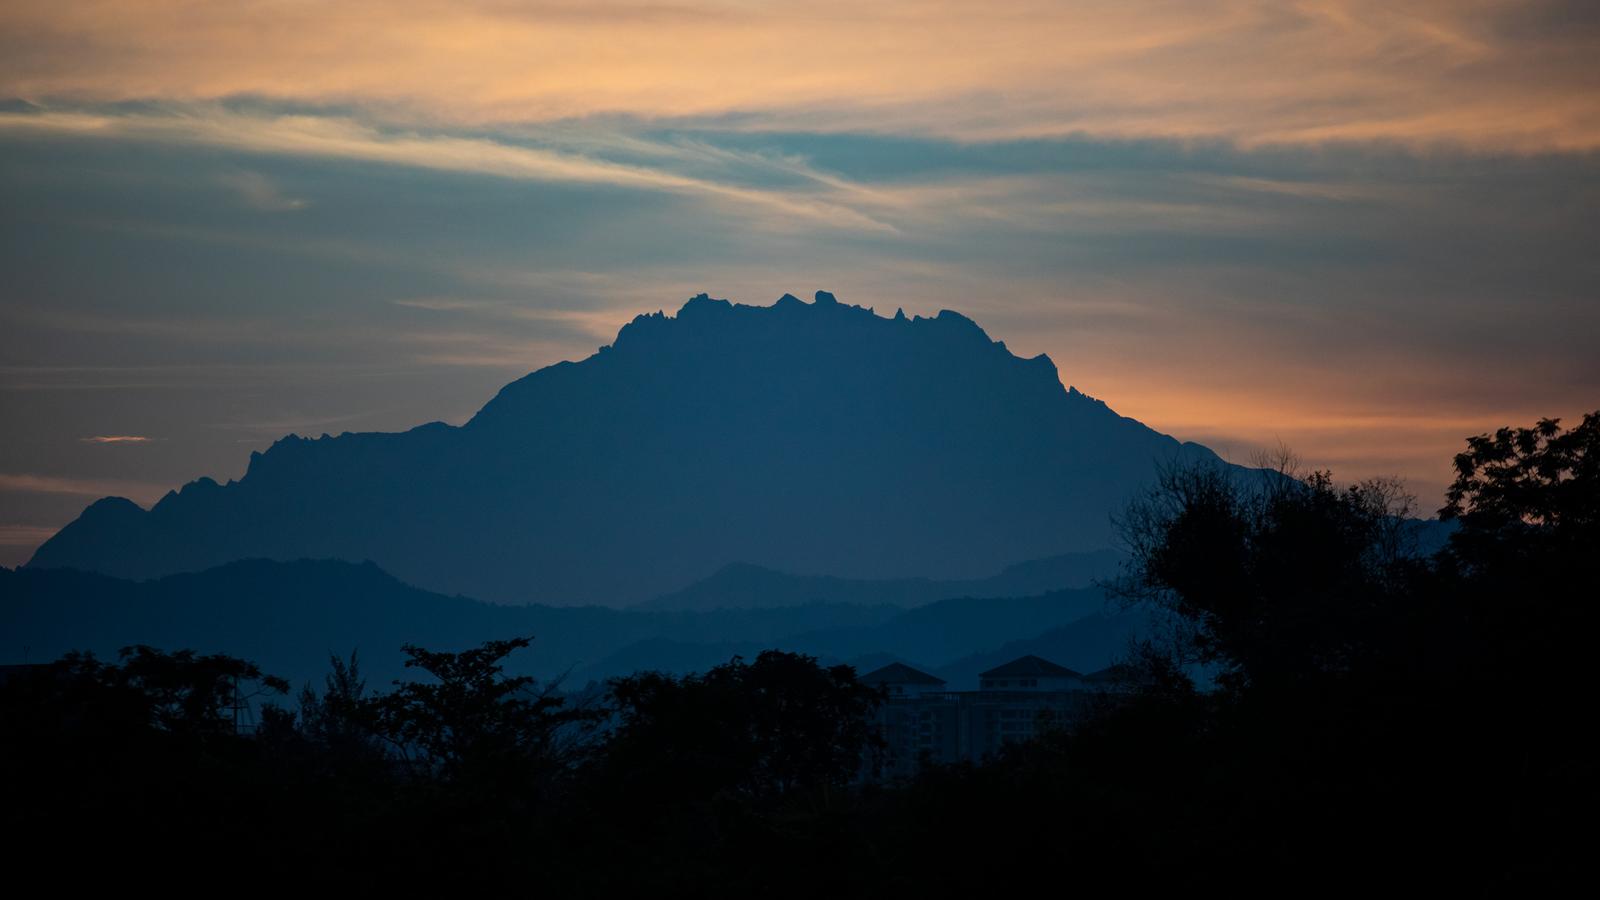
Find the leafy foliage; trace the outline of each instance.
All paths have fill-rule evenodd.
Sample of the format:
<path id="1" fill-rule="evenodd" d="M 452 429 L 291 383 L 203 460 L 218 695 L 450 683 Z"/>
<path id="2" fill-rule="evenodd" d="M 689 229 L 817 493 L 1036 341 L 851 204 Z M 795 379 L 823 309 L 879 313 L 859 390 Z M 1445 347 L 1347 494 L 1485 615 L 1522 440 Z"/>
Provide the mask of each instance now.
<path id="1" fill-rule="evenodd" d="M 1285 686 L 1349 669 L 1369 647 L 1369 631 L 1410 558 L 1403 526 L 1411 501 L 1393 482 L 1374 480 L 1339 489 L 1327 471 L 1298 477 L 1279 471 L 1257 483 L 1246 483 L 1228 469 L 1203 465 L 1164 469 L 1151 493 L 1132 506 L 1120 523 L 1132 555 L 1131 574 L 1119 586 L 1127 600 L 1152 602 L 1177 614 L 1181 638 L 1173 648 L 1181 660 L 1222 666 L 1221 682 L 1237 689 L 1249 684 Z"/>
<path id="2" fill-rule="evenodd" d="M 877 745 L 868 720 L 880 697 L 855 679 L 854 671 L 846 666 L 823 668 L 811 656 L 767 650 L 749 664 L 738 657 L 703 674 L 677 678 L 659 673 L 644 673 L 612 681 L 611 692 L 620 720 L 607 748 L 614 776 L 654 795 L 709 797 L 723 792 L 753 800 L 772 800 L 794 791 L 844 785 L 860 772 L 864 753 Z"/>
<path id="3" fill-rule="evenodd" d="M 479 647 L 460 652 L 431 651 L 410 644 L 401 648 L 409 658 L 406 665 L 426 672 L 433 681 L 396 682 L 395 689 L 364 704 L 375 731 L 423 770 L 447 781 L 540 776 L 563 764 L 571 729 L 596 720 L 595 712 L 567 707 L 555 684 L 539 687 L 530 676 L 505 677 L 502 662 L 512 651 L 529 646 L 531 638 L 490 641 Z"/>
<path id="4" fill-rule="evenodd" d="M 1600 545 L 1600 411 L 1586 415 L 1579 426 L 1563 431 L 1557 419 L 1542 419 L 1532 427 L 1499 429 L 1493 434 L 1468 438 L 1468 449 L 1454 458 L 1456 475 L 1440 517 L 1459 522 L 1460 528 L 1451 540 L 1451 563 L 1461 571 L 1473 573 L 1479 580 L 1497 580 L 1503 590 L 1515 590 L 1534 603 L 1567 595 L 1567 583 L 1579 576 L 1571 567 L 1592 564 L 1593 547 Z M 1549 612 L 1562 616 L 1571 611 L 1559 609 Z"/>
<path id="5" fill-rule="evenodd" d="M 192 737 L 234 736 L 240 725 L 253 726 L 252 703 L 262 697 L 287 693 L 288 685 L 283 679 L 263 674 L 254 663 L 221 654 L 199 655 L 189 649 L 168 653 L 148 646 L 136 645 L 122 649 L 120 663 L 105 663 L 91 655 L 74 653 L 21 679 L 15 687 L 43 706 L 55 706 L 57 716 L 83 727 L 98 728 L 104 723 L 120 728 L 143 728 L 174 735 Z"/>
<path id="6" fill-rule="evenodd" d="M 294 836 L 292 878 L 363 886 L 494 878 L 565 896 L 663 895 L 978 894 L 1067 872 L 1076 888 L 1170 885 L 1250 893 L 1363 888 L 1396 871 L 1443 889 L 1541 891 L 1587 876 L 1588 833 L 1566 824 L 1592 815 L 1599 781 L 1586 716 L 1597 608 L 1591 599 L 1599 480 L 1592 454 L 1600 413 L 1569 433 L 1548 422 L 1469 440 L 1447 512 L 1459 526 L 1446 551 L 1425 558 L 1407 543 L 1409 499 L 1389 481 L 1338 487 L 1326 472 L 1297 475 L 1287 468 L 1256 484 L 1208 467 L 1173 468 L 1121 521 L 1135 558 L 1123 594 L 1166 610 L 1171 633 L 1134 649 L 1127 692 L 1086 720 L 1005 750 L 996 761 L 929 768 L 909 784 L 884 786 L 859 779 L 878 746 L 868 719 L 880 697 L 845 668 L 774 650 L 684 677 L 645 672 L 610 683 L 604 710 L 503 670 L 506 656 L 531 642 L 519 637 L 455 653 L 404 648 L 421 679 L 369 693 L 355 657 L 334 659 L 322 693 L 303 691 L 298 716 L 267 714 L 258 733 L 235 734 L 229 717 L 236 697 L 286 688 L 242 660 L 130 647 L 119 665 L 77 655 L 21 674 L 0 671 L 0 763 L 17 776 L 0 781 L 0 813 L 24 861 L 69 835 L 118 872 L 171 856 L 191 875 L 239 859 L 239 847 L 278 847 Z M 1196 683 L 1197 663 L 1217 684 Z"/>
<path id="7" fill-rule="evenodd" d="M 358 653 L 353 652 L 347 662 L 336 655 L 329 656 L 330 670 L 324 681 L 324 693 L 319 696 L 307 683 L 299 697 L 299 711 L 300 727 L 308 738 L 330 744 L 340 744 L 367 739 L 370 735 L 363 711 L 367 682 L 361 677 Z"/>
<path id="8" fill-rule="evenodd" d="M 1468 449 L 1454 457 L 1456 479 L 1447 492 L 1447 503 L 1440 512 L 1441 518 L 1461 518 L 1466 526 L 1477 529 L 1504 527 L 1517 523 L 1551 528 L 1593 531 L 1600 523 L 1600 411 L 1586 414 L 1579 426 L 1563 432 L 1557 419 L 1542 419 L 1532 427 L 1499 429 L 1492 435 L 1480 435 L 1468 439 Z"/>

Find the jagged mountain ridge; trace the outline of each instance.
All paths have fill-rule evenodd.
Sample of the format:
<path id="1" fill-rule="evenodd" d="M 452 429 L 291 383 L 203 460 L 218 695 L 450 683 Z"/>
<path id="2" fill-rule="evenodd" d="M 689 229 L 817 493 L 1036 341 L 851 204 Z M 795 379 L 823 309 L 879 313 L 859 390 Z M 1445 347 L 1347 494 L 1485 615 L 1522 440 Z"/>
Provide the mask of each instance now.
<path id="1" fill-rule="evenodd" d="M 966 317 L 947 311 L 931 318 L 883 317 L 820 293 L 811 305 L 787 295 L 771 307 L 736 305 L 700 294 L 674 315 L 640 315 L 588 359 L 549 366 L 509 384 L 463 427 L 432 423 L 401 433 L 362 433 L 310 439 L 290 435 L 252 458 L 246 476 L 225 486 L 200 478 L 145 511 L 126 500 L 100 500 L 37 551 L 30 566 L 72 567 L 135 579 L 196 570 L 243 558 L 372 560 L 412 585 L 503 602 L 631 604 L 684 586 L 732 562 L 850 578 L 976 578 L 1019 561 L 1109 545 L 1109 518 L 1164 460 L 1215 456 L 1113 413 L 1104 403 L 1064 387 L 1048 357 L 1017 358 Z"/>

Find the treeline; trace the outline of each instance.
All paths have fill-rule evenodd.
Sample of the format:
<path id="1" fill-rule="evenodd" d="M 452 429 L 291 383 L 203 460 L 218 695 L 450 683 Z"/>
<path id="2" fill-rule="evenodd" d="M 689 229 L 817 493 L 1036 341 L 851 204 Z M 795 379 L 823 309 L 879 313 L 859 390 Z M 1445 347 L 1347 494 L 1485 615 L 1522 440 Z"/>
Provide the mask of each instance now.
<path id="1" fill-rule="evenodd" d="M 1171 631 L 1131 649 L 1137 689 L 1097 715 L 976 766 L 932 767 L 908 784 L 878 784 L 869 775 L 879 746 L 868 722 L 877 697 L 843 667 L 825 668 L 809 657 L 772 651 L 683 678 L 643 672 L 586 695 L 504 674 L 502 661 L 530 643 L 523 637 L 456 653 L 405 648 L 421 679 L 376 691 L 362 682 L 358 659 L 334 660 L 323 688 L 288 698 L 289 686 L 236 659 L 133 648 L 116 664 L 75 656 L 0 682 L 5 813 L 15 873 L 70 851 L 97 873 L 375 887 L 496 882 L 557 895 L 854 895 L 898 890 L 934 896 L 1016 889 L 1145 891 L 1173 887 L 1276 894 L 1415 888 L 1501 893 L 1552 887 L 1583 875 L 1591 845 L 1597 759 L 1588 721 L 1596 629 L 1595 550 L 1600 546 L 1600 412 L 1565 431 L 1553 420 L 1469 440 L 1442 515 L 1458 524 L 1445 550 L 1422 556 L 1409 546 L 1408 498 L 1383 481 L 1339 488 L 1325 472 L 1246 483 L 1219 469 L 1175 468 L 1120 521 L 1134 560 L 1117 591 L 1129 602 L 1168 609 Z M 251 729 L 236 728 L 246 698 L 261 716 Z"/>

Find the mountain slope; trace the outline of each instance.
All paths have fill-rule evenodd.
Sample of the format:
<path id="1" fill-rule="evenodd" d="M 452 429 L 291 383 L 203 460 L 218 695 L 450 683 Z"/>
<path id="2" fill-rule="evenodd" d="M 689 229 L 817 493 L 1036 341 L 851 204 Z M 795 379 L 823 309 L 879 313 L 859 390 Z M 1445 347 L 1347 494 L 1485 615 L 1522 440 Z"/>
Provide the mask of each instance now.
<path id="1" fill-rule="evenodd" d="M 956 597 L 1023 597 L 1064 589 L 1082 588 L 1116 576 L 1126 556 L 1117 550 L 1105 549 L 1019 563 L 990 578 L 965 580 L 903 579 L 846 579 L 829 576 L 793 575 L 743 563 L 728 565 L 707 579 L 639 605 L 638 609 L 679 610 L 704 610 L 724 608 L 760 608 L 824 603 L 879 604 L 912 607 Z"/>
<path id="2" fill-rule="evenodd" d="M 1084 673 L 1095 671 L 1127 657 L 1131 640 L 1156 633 L 1150 614 L 1138 611 L 1108 611 L 1094 614 L 1035 636 L 1008 641 L 996 647 L 968 655 L 937 668 L 934 673 L 945 679 L 953 690 L 976 690 L 979 683 L 979 673 L 1026 655 L 1036 655 Z"/>
<path id="3" fill-rule="evenodd" d="M 142 643 L 164 648 L 226 653 L 258 661 L 265 671 L 299 680 L 321 680 L 330 655 L 360 650 L 369 679 L 377 686 L 404 675 L 401 644 L 412 643 L 433 649 L 462 649 L 493 639 L 534 635 L 534 645 L 509 662 L 515 671 L 549 678 L 572 669 L 589 669 L 624 646 L 645 640 L 727 642 L 772 647 L 791 634 L 827 629 L 871 628 L 904 613 L 897 608 L 834 605 L 760 610 L 723 610 L 701 613 L 625 611 L 601 607 L 511 606 L 441 595 L 406 585 L 373 565 L 326 560 L 275 561 L 243 560 L 208 570 L 137 582 L 71 570 L 0 569 L 0 663 L 45 662 L 76 648 L 112 658 L 121 647 Z"/>
<path id="4" fill-rule="evenodd" d="M 650 669 L 678 672 L 705 669 L 738 654 L 749 656 L 770 647 L 809 654 L 830 662 L 886 656 L 936 665 L 1011 642 L 1029 639 L 1078 622 L 1098 622 L 1121 615 L 1098 588 L 1056 591 L 1036 596 L 946 599 L 907 610 L 878 623 L 853 621 L 807 630 L 799 630 L 770 641 L 734 641 L 705 637 L 694 640 L 654 637 L 629 644 L 584 672 L 611 672 Z M 1075 656 L 1093 660 L 1125 650 L 1126 639 L 1120 631 L 1110 645 L 1075 649 Z M 1103 633 L 1091 628 L 1087 634 Z"/>
<path id="5" fill-rule="evenodd" d="M 572 671 L 578 684 L 651 667 L 677 672 L 709 668 L 734 656 L 774 648 L 810 653 L 829 661 L 889 654 L 934 665 L 1099 614 L 1106 606 L 1099 590 L 1064 591 L 1029 598 L 952 599 L 905 611 L 890 606 L 818 605 L 764 609 L 675 612 L 491 604 L 421 590 L 402 583 L 370 563 L 245 560 L 204 571 L 139 582 L 70 570 L 0 570 L 0 663 L 48 661 L 76 648 L 110 658 L 123 646 L 142 643 L 162 648 L 228 653 L 257 661 L 265 671 L 299 682 L 320 682 L 330 655 L 359 650 L 367 676 L 375 687 L 414 673 L 403 670 L 402 643 L 449 651 L 517 635 L 536 637 L 532 647 L 508 662 L 513 671 L 548 678 Z M 1095 653 L 1113 652 L 1121 646 L 1093 648 Z"/>
<path id="6" fill-rule="evenodd" d="M 796 634 L 786 639 L 785 648 L 821 655 L 850 658 L 880 651 L 935 664 L 1005 642 L 1030 637 L 1110 610 L 1103 590 L 1095 588 L 1053 592 L 1031 597 L 951 598 L 912 609 L 878 625 L 851 624 Z"/>
<path id="7" fill-rule="evenodd" d="M 1208 450 L 1160 434 L 1061 384 L 1049 358 L 1019 359 L 964 316 L 946 311 L 933 318 L 881 317 L 820 292 L 812 305 L 786 295 L 770 308 L 735 305 L 700 295 L 676 314 L 639 316 L 593 357 L 543 368 L 505 387 L 466 425 L 429 424 L 404 432 L 283 439 L 252 459 L 245 477 L 225 485 L 201 478 L 145 510 L 123 499 L 100 500 L 36 552 L 30 567 L 70 567 L 139 579 L 196 570 L 243 558 L 371 560 L 412 585 L 500 602 L 633 603 L 679 588 L 734 562 L 851 578 L 977 578 L 1020 560 L 1110 545 L 1109 515 L 1150 477 L 1154 464 L 1177 458 L 1216 459 Z"/>

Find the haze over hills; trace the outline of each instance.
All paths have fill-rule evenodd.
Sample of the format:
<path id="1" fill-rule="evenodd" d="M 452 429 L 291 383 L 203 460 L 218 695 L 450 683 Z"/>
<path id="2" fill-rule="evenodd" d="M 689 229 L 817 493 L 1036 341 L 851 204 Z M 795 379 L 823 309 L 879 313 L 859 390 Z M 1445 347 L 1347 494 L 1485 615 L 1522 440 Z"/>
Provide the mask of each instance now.
<path id="1" fill-rule="evenodd" d="M 1164 460 L 1216 458 L 1209 450 L 1158 433 L 1063 385 L 1048 357 L 1018 358 L 969 319 L 947 310 L 932 318 L 882 317 L 819 292 L 811 305 L 787 295 L 770 308 L 736 305 L 700 294 L 673 315 L 640 315 L 589 359 L 545 367 L 509 385 L 462 427 L 433 423 L 404 432 L 285 438 L 252 458 L 246 475 L 225 485 L 200 478 L 145 510 L 125 499 L 101 499 L 38 550 L 29 566 L 74 568 L 130 578 L 150 578 L 248 558 L 372 560 L 410 585 L 499 602 L 632 604 L 681 588 L 734 563 L 851 579 L 976 579 L 1018 562 L 1111 545 L 1110 517 Z"/>
<path id="2" fill-rule="evenodd" d="M 744 563 L 732 564 L 682 590 L 666 594 L 639 605 L 638 609 L 683 610 L 793 606 L 822 603 L 887 604 L 910 607 L 956 597 L 1019 597 L 1072 588 L 1084 588 L 1116 576 L 1126 556 L 1117 550 L 1107 549 L 1018 563 L 989 578 L 945 581 L 925 578 L 889 579 L 847 579 L 828 576 L 798 576 Z"/>
<path id="3" fill-rule="evenodd" d="M 1062 591 L 1028 598 L 948 599 L 907 610 L 886 605 L 822 604 L 762 609 L 728 609 L 685 612 L 491 604 L 412 588 L 367 562 L 244 560 L 207 570 L 136 582 L 72 570 L 0 569 L 0 663 L 45 662 L 77 649 L 113 659 L 120 648 L 134 644 L 242 656 L 296 683 L 321 681 L 330 655 L 359 650 L 366 675 L 375 687 L 416 674 L 403 669 L 400 647 L 405 642 L 440 650 L 462 650 L 487 640 L 532 635 L 533 647 L 508 661 L 512 671 L 547 679 L 571 673 L 570 686 L 646 669 L 684 673 L 771 648 L 807 652 L 831 663 L 887 653 L 932 667 L 1085 620 L 1090 640 L 1073 645 L 1062 664 L 1094 667 L 1122 650 L 1134 620 L 1122 616 L 1122 632 L 1095 624 L 1107 613 L 1118 616 L 1096 589 Z"/>

